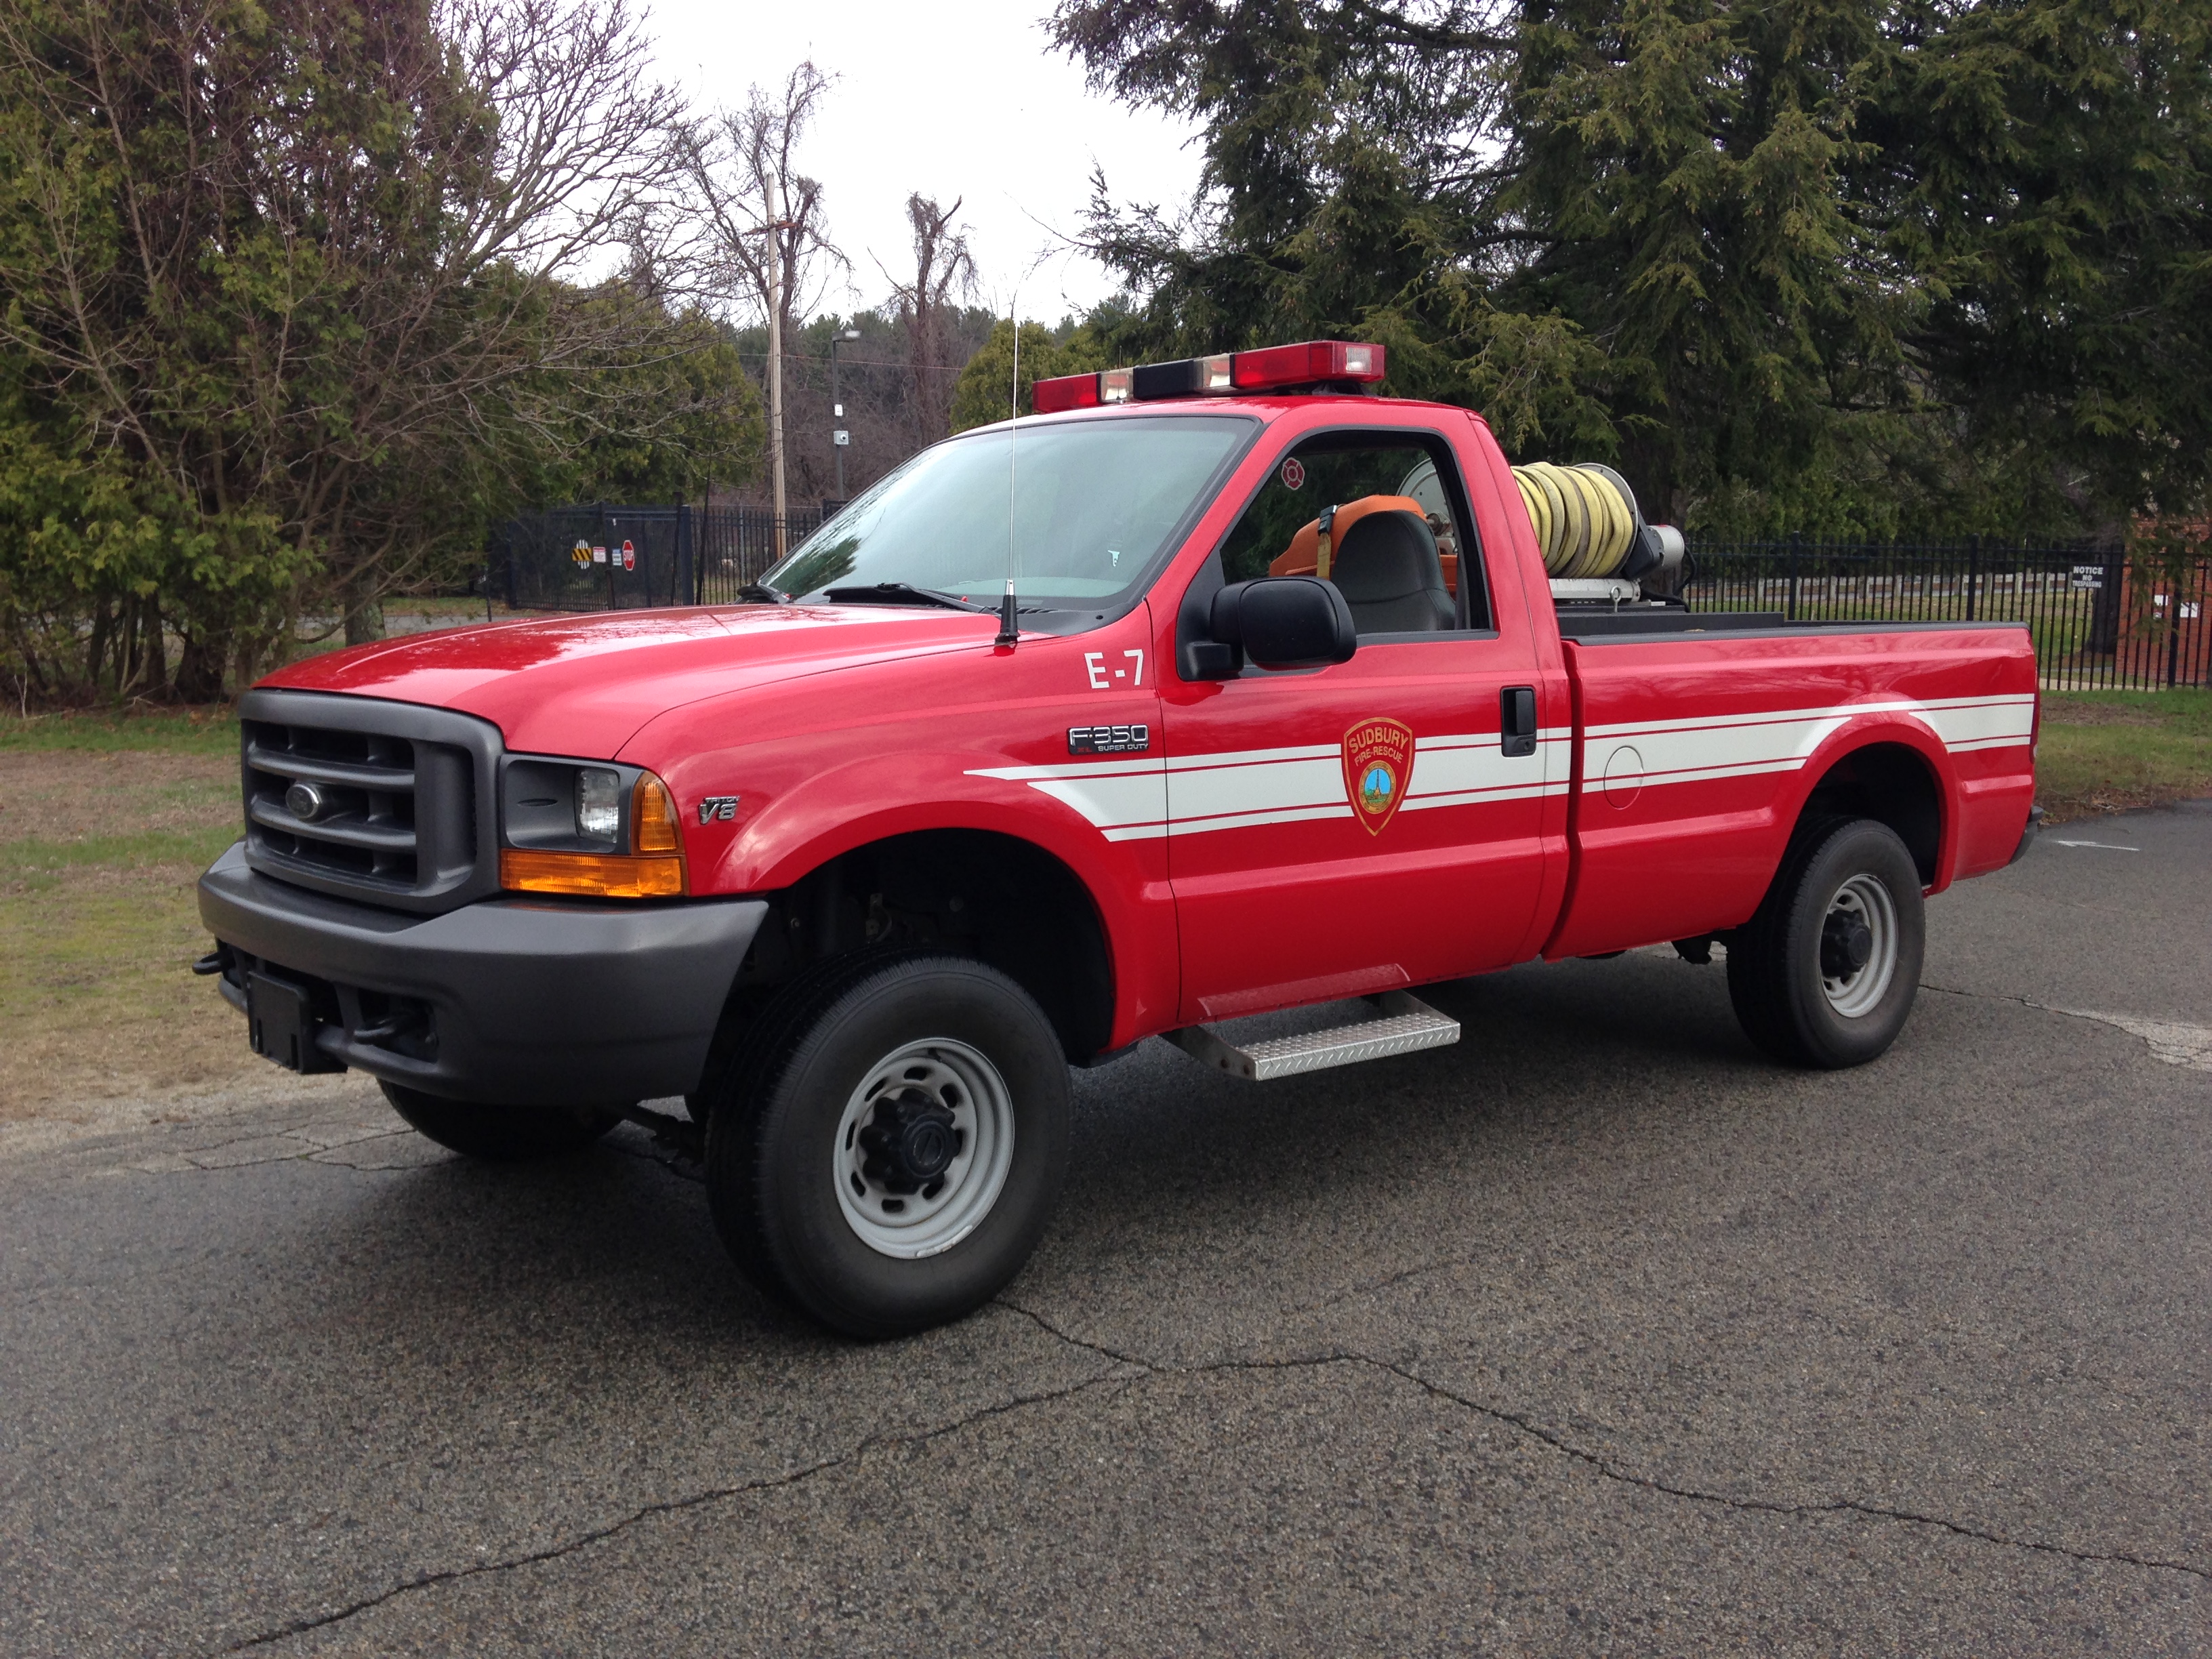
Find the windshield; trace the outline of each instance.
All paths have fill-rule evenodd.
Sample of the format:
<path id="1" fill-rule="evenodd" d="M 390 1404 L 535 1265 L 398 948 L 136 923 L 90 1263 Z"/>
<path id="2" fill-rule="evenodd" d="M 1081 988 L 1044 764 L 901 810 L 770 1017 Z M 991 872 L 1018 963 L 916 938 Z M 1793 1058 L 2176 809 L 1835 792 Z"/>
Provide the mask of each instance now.
<path id="1" fill-rule="evenodd" d="M 766 586 L 798 599 L 818 598 L 828 590 L 902 584 L 990 605 L 1000 599 L 1012 563 L 1018 600 L 1030 608 L 1107 610 L 1141 579 L 1207 483 L 1254 431 L 1254 422 L 1239 416 L 1160 416 L 1084 421 L 992 429 L 933 447 L 894 471 L 832 519 L 763 579 Z"/>

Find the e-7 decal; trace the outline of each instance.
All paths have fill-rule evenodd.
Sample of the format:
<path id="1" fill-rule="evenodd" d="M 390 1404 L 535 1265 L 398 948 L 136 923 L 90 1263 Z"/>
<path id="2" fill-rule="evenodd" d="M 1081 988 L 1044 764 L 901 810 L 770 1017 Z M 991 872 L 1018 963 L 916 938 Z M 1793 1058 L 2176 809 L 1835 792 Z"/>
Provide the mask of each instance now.
<path id="1" fill-rule="evenodd" d="M 1107 652 L 1096 651 L 1084 653 L 1084 660 L 1090 689 L 1104 690 L 1114 690 L 1124 685 L 1129 688 L 1141 687 L 1146 653 L 1139 647 L 1122 651 L 1121 655 L 1126 663 L 1133 660 L 1133 666 L 1123 666 L 1109 671 L 1106 666 Z"/>

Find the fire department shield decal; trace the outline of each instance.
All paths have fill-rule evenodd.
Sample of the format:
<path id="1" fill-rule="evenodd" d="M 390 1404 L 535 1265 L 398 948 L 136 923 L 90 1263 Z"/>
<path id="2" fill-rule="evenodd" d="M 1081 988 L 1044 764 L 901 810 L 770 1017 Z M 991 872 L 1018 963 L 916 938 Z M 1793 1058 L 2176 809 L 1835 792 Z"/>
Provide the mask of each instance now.
<path id="1" fill-rule="evenodd" d="M 1342 757 L 1347 795 L 1357 818 L 1374 835 L 1390 822 L 1405 796 L 1413 766 L 1415 743 L 1410 728 L 1395 720 L 1376 718 L 1361 721 L 1346 732 L 1342 742 Z"/>

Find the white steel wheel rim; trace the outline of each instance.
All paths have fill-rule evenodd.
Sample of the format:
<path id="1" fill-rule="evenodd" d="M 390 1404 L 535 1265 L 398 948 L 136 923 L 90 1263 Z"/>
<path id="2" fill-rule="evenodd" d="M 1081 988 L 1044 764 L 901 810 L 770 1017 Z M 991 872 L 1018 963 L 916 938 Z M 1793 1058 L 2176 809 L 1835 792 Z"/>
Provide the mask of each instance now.
<path id="1" fill-rule="evenodd" d="M 872 1065 L 854 1091 L 841 1118 L 832 1153 L 831 1177 L 842 1212 L 855 1235 L 871 1249 L 889 1257 L 913 1260 L 941 1254 L 970 1235 L 995 1206 L 1011 1168 L 1015 1132 L 1011 1092 L 996 1066 L 980 1051 L 955 1039 L 927 1038 L 903 1045 Z M 882 1180 L 880 1158 L 874 1172 L 862 1132 L 883 1121 L 887 1102 L 895 1111 L 901 1103 L 927 1102 L 948 1110 L 961 1145 L 939 1178 L 915 1190 L 899 1190 L 905 1182 Z"/>
<path id="2" fill-rule="evenodd" d="M 1823 935 L 1840 915 L 1865 925 L 1872 939 L 1866 963 L 1843 976 L 1822 973 L 1823 990 L 1835 1013 L 1848 1019 L 1863 1017 L 1881 1002 L 1895 976 L 1899 954 L 1899 930 L 1894 901 L 1885 884 L 1870 874 L 1861 873 L 1847 879 L 1831 900 L 1823 923 Z"/>

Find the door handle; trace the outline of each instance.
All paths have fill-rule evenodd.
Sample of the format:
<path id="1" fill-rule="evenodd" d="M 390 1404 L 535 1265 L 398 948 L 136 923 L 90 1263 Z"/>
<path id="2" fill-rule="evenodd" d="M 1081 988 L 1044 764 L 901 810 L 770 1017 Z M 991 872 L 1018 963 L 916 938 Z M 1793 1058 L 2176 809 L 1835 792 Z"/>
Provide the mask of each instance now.
<path id="1" fill-rule="evenodd" d="M 1501 750 L 1505 757 L 1533 757 L 1538 745 L 1535 688 L 1526 686 L 1508 686 L 1501 691 Z"/>

